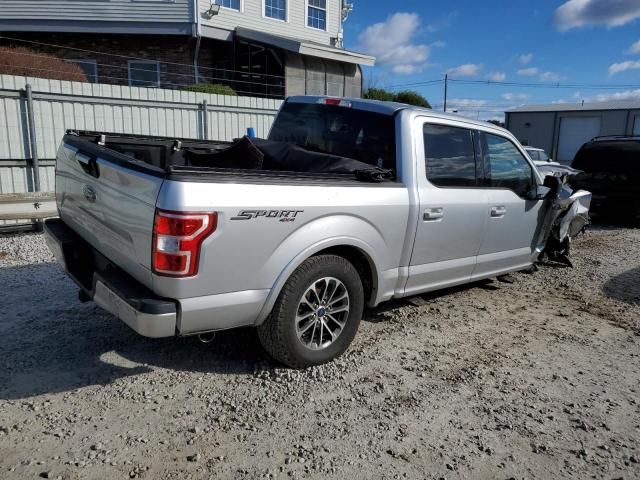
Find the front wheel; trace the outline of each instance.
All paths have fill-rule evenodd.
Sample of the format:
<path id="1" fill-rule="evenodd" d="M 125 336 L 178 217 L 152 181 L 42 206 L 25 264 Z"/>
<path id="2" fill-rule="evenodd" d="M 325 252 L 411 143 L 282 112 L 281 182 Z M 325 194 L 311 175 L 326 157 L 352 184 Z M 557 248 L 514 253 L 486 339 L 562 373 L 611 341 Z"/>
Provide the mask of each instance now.
<path id="1" fill-rule="evenodd" d="M 364 292 L 360 276 L 352 264 L 342 257 L 331 255 L 320 255 L 307 260 L 293 273 L 284 286 L 269 317 L 258 329 L 258 335 L 263 346 L 273 358 L 293 368 L 303 368 L 328 362 L 341 355 L 349 346 L 356 334 L 362 315 L 364 303 Z"/>

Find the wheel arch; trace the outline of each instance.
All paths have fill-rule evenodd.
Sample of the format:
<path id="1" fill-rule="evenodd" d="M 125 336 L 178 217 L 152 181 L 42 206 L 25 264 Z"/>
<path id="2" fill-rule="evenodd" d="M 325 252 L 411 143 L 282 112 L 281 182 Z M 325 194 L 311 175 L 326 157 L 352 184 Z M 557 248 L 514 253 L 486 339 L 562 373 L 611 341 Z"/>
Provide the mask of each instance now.
<path id="1" fill-rule="evenodd" d="M 340 256 L 348 260 L 356 269 L 363 283 L 366 303 L 371 304 L 375 303 L 378 292 L 378 287 L 381 281 L 381 273 L 374 260 L 373 248 L 361 240 L 353 237 L 341 237 L 324 240 L 308 248 L 293 259 L 282 271 L 278 276 L 263 307 L 260 312 L 256 321 L 256 325 L 262 324 L 271 311 L 286 282 L 296 269 L 311 257 L 327 254 Z"/>

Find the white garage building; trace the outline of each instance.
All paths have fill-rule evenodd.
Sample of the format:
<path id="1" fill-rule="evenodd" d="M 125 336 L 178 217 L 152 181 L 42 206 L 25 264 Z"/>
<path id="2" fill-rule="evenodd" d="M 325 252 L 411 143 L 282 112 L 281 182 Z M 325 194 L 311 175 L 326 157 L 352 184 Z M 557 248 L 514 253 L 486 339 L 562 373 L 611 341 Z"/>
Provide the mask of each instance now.
<path id="1" fill-rule="evenodd" d="M 572 104 L 566 103 L 522 106 L 505 112 L 506 127 L 525 145 L 542 148 L 555 160 L 569 165 L 579 148 L 586 142 L 597 136 L 614 135 L 640 135 L 640 100 L 605 102 Z"/>

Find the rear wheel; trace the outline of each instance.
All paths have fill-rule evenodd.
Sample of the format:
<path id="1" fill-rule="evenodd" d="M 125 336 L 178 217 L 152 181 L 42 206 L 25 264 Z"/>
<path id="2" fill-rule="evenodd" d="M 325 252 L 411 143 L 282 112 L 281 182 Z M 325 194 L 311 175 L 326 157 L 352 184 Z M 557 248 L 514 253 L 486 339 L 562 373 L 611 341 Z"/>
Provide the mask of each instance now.
<path id="1" fill-rule="evenodd" d="M 269 317 L 258 329 L 260 341 L 269 354 L 279 361 L 293 368 L 302 368 L 329 362 L 343 353 L 348 347 L 355 336 L 362 316 L 364 301 L 364 293 L 362 283 L 358 273 L 351 263 L 342 257 L 331 255 L 323 255 L 309 258 L 292 274 L 283 288 Z"/>

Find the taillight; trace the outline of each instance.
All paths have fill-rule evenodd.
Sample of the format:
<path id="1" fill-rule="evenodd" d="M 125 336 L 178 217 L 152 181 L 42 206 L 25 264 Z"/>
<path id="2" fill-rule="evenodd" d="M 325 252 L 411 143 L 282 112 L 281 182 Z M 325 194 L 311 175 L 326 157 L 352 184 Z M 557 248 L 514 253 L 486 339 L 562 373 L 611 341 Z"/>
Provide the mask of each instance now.
<path id="1" fill-rule="evenodd" d="M 321 98 L 318 102 L 318 103 L 332 106 L 338 106 L 342 107 L 351 108 L 353 104 L 349 101 L 339 98 Z"/>
<path id="2" fill-rule="evenodd" d="M 153 272 L 161 275 L 181 277 L 189 277 L 197 274 L 198 268 L 200 248 L 204 239 L 214 232 L 217 226 L 217 213 L 182 213 L 156 210 L 154 225 L 152 263 Z"/>

